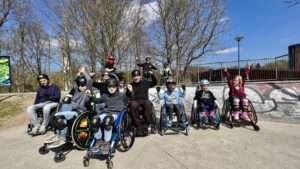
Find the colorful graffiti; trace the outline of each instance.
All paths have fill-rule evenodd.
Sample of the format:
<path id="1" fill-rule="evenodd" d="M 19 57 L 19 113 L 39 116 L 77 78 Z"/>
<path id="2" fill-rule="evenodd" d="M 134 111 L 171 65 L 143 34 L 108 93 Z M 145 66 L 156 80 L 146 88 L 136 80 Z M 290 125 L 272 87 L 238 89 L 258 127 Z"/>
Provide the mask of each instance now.
<path id="1" fill-rule="evenodd" d="M 246 89 L 247 96 L 252 102 L 254 106 L 257 113 L 262 115 L 269 116 L 275 118 L 288 117 L 286 118 L 300 119 L 300 82 L 275 82 L 273 83 L 247 83 L 245 91 Z M 213 85 L 209 88 L 214 94 L 220 107 L 222 108 L 224 100 L 228 97 L 228 89 L 227 85 Z M 187 87 L 187 94 L 183 102 L 185 103 L 187 111 L 190 111 L 191 106 L 196 89 L 196 87 Z M 157 95 L 155 89 L 151 89 L 149 92 L 150 99 L 154 102 L 156 109 L 159 110 L 162 102 L 157 100 Z"/>

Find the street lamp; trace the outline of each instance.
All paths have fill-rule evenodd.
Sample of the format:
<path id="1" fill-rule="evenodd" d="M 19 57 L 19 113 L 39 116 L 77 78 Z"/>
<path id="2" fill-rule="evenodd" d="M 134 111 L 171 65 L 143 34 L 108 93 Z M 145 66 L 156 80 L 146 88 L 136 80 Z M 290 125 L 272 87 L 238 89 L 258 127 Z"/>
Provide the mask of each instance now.
<path id="1" fill-rule="evenodd" d="M 240 76 L 240 51 L 239 42 L 245 37 L 241 36 L 237 36 L 234 38 L 238 43 L 238 73 Z"/>

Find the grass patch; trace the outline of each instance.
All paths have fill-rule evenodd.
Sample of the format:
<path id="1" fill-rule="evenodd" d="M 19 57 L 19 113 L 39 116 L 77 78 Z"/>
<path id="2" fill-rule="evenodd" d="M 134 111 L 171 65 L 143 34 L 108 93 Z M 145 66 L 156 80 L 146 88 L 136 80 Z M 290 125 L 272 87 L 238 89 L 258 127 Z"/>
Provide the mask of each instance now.
<path id="1" fill-rule="evenodd" d="M 22 105 L 21 104 L 18 99 L 18 101 L 4 102 L 0 102 L 0 119 L 2 119 L 9 116 L 13 116 L 19 113 L 21 113 L 22 109 Z"/>

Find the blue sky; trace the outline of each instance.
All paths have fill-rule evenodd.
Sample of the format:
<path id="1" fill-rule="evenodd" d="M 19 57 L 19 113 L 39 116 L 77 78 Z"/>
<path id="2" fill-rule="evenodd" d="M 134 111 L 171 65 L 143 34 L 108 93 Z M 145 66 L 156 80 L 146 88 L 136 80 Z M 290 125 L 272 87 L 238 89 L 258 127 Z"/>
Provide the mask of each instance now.
<path id="1" fill-rule="evenodd" d="M 241 35 L 245 37 L 240 43 L 240 53 L 241 59 L 265 58 L 274 57 L 288 53 L 288 46 L 294 44 L 300 43 L 300 5 L 291 7 L 289 7 L 280 0 L 227 0 L 227 3 L 229 22 L 228 32 L 223 38 L 225 48 L 229 48 L 228 53 L 220 54 L 216 56 L 210 56 L 206 57 L 206 62 L 227 61 L 237 60 L 237 42 L 233 39 L 237 35 Z"/>

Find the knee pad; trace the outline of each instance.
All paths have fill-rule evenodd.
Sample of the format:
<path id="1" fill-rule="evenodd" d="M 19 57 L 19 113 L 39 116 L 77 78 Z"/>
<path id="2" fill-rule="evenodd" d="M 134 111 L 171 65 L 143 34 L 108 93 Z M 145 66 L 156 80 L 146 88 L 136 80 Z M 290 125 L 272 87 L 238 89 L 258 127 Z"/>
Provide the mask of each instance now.
<path id="1" fill-rule="evenodd" d="M 104 117 L 103 121 L 104 129 L 107 130 L 111 130 L 111 129 L 114 124 L 114 120 L 113 116 L 108 116 Z"/>
<path id="2" fill-rule="evenodd" d="M 93 116 L 90 120 L 90 125 L 91 129 L 96 130 L 100 127 L 100 120 L 98 115 Z"/>
<path id="3" fill-rule="evenodd" d="M 242 99 L 243 105 L 243 107 L 247 107 L 249 104 L 249 100 L 247 99 Z"/>
<path id="4" fill-rule="evenodd" d="M 65 120 L 66 120 L 64 116 L 54 116 L 53 121 L 53 123 L 52 123 L 56 129 L 61 130 L 65 128 L 66 126 L 67 128 L 67 123 L 66 125 Z"/>
<path id="5" fill-rule="evenodd" d="M 240 100 L 238 99 L 233 99 L 233 110 L 235 111 L 239 111 L 239 106 Z"/>

